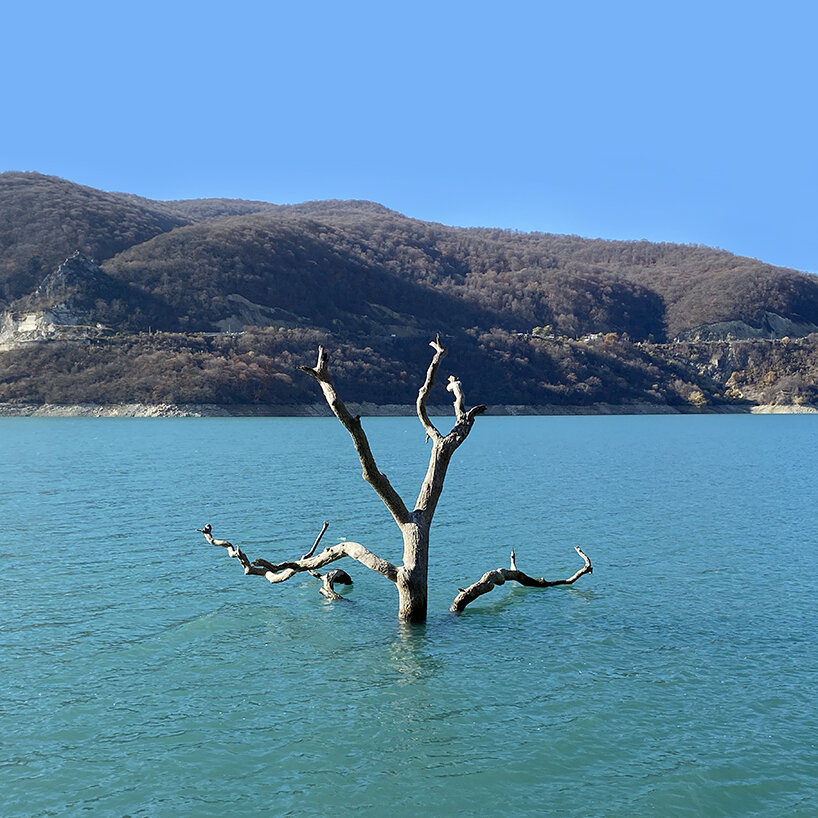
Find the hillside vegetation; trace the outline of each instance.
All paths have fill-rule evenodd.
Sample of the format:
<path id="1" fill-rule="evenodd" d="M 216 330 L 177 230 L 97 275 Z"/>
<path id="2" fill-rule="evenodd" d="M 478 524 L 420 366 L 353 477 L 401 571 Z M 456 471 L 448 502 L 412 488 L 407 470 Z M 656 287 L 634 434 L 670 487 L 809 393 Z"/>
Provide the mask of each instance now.
<path id="1" fill-rule="evenodd" d="M 551 234 L 457 228 L 411 219 L 372 202 L 332 201 L 288 205 L 221 199 L 157 202 L 125 193 L 104 192 L 38 173 L 0 173 L 0 350 L 0 401 L 97 402 L 138 401 L 295 404 L 315 398 L 295 372 L 320 342 L 340 350 L 339 373 L 349 378 L 353 399 L 387 403 L 411 403 L 432 334 L 442 332 L 457 355 L 459 373 L 482 401 L 521 404 L 660 403 L 697 406 L 761 400 L 815 401 L 815 342 L 818 325 L 818 277 L 700 246 L 593 240 Z"/>

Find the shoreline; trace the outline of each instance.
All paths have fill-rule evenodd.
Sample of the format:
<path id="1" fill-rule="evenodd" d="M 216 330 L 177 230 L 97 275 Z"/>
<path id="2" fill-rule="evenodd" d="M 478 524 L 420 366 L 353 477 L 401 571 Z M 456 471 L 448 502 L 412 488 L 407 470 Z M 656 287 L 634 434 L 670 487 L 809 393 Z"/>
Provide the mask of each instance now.
<path id="1" fill-rule="evenodd" d="M 302 405 L 151 404 L 141 403 L 113 404 L 0 404 L 0 417 L 74 417 L 169 418 L 246 417 L 332 417 L 327 404 L 317 403 Z M 818 414 L 818 407 L 811 405 L 727 405 L 701 408 L 655 404 L 609 404 L 601 403 L 587 406 L 526 405 L 497 405 L 489 407 L 485 415 L 504 416 L 561 416 L 721 414 Z M 359 403 L 351 402 L 347 404 L 351 413 L 366 417 L 411 417 L 416 415 L 415 405 Z M 451 405 L 429 405 L 429 415 L 447 416 L 452 413 Z"/>

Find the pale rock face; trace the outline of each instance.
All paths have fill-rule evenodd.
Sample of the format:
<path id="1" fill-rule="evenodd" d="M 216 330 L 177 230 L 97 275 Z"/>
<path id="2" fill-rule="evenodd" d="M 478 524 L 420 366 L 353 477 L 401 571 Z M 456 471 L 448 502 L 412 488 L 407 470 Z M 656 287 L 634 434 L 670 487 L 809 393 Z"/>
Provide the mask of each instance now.
<path id="1" fill-rule="evenodd" d="M 32 296 L 17 303 L 22 309 L 0 312 L 0 350 L 7 350 L 24 344 L 38 342 L 61 336 L 68 330 L 71 338 L 84 337 L 94 333 L 95 325 L 90 316 L 89 307 L 96 287 L 105 286 L 105 275 L 96 264 L 76 252 L 45 279 Z"/>
<path id="2" fill-rule="evenodd" d="M 46 310 L 24 313 L 4 312 L 0 313 L 0 350 L 11 349 L 27 343 L 33 343 L 47 340 L 56 337 L 60 334 L 61 329 L 83 327 L 83 317 L 75 314 L 66 309 L 57 308 L 50 310 Z"/>
<path id="3" fill-rule="evenodd" d="M 45 325 L 44 317 L 44 313 L 32 313 L 21 316 L 16 328 L 16 332 L 21 333 L 32 333 L 42 331 Z"/>
<path id="4" fill-rule="evenodd" d="M 0 313 L 0 350 L 10 349 L 22 344 L 45 340 L 53 335 L 56 328 L 45 311 L 18 314 L 10 312 Z"/>
<path id="5" fill-rule="evenodd" d="M 687 330 L 679 334 L 676 340 L 697 342 L 732 341 L 754 339 L 779 339 L 786 336 L 793 337 L 803 337 L 818 330 L 818 326 L 809 322 L 798 322 L 771 312 L 766 312 L 760 326 L 754 327 L 742 321 L 729 321 L 706 325 Z"/>

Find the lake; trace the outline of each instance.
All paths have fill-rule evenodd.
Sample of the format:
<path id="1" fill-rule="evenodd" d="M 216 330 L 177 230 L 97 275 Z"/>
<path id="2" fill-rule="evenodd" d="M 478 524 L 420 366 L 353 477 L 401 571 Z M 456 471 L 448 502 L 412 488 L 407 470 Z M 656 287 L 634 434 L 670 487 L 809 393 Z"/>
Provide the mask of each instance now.
<path id="1" fill-rule="evenodd" d="M 394 562 L 400 559 L 400 537 L 388 513 L 364 482 L 348 435 L 334 419 L 0 419 L 3 623 L 0 632 L 0 789 L 3 815 L 368 815 L 495 816 L 499 814 L 581 816 L 813 816 L 818 808 L 818 636 L 817 417 L 794 416 L 482 417 L 454 458 L 432 532 L 429 622 L 418 628 L 398 625 L 395 586 L 350 560 L 340 564 L 356 581 L 341 603 L 323 601 L 309 575 L 275 586 L 251 576 L 194 530 L 206 523 L 247 552 L 276 562 L 306 552 L 325 519 L 331 522 L 324 544 L 352 538 Z M 428 444 L 416 418 L 377 418 L 364 421 L 381 468 L 410 504 L 425 472 Z M 476 601 L 460 617 L 447 613 L 456 592 L 491 568 L 506 566 L 513 547 L 520 569 L 534 576 L 567 577 L 582 565 L 572 546 L 586 551 L 596 570 L 570 587 L 527 589 L 509 583 Z"/>

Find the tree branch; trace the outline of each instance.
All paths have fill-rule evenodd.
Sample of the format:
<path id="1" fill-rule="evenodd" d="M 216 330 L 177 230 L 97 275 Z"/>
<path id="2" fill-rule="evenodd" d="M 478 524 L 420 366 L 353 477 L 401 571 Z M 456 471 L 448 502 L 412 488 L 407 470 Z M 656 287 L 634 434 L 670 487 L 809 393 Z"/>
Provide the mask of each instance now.
<path id="1" fill-rule="evenodd" d="M 427 437 L 435 441 L 441 439 L 441 434 L 431 422 L 428 416 L 426 405 L 429 393 L 433 385 L 436 373 L 443 357 L 447 354 L 447 350 L 442 346 L 439 335 L 429 345 L 436 351 L 427 370 L 425 381 L 419 390 L 416 405 L 417 413 L 426 433 Z"/>
<path id="2" fill-rule="evenodd" d="M 325 522 L 312 548 L 300 559 L 276 564 L 262 558 L 257 558 L 251 562 L 242 550 L 225 540 L 217 540 L 212 537 L 210 524 L 199 530 L 212 545 L 218 545 L 226 548 L 229 556 L 238 558 L 246 575 L 264 576 L 272 583 L 280 583 L 299 573 L 306 572 L 322 580 L 324 588 L 334 593 L 332 583 L 352 584 L 347 573 L 338 569 L 331 571 L 326 575 L 318 574 L 318 569 L 345 557 L 352 558 L 374 571 L 383 575 L 392 581 L 397 582 L 398 569 L 395 565 L 379 557 L 358 543 L 346 541 L 334 546 L 329 547 L 317 555 L 312 555 L 329 524 Z"/>
<path id="3" fill-rule="evenodd" d="M 447 390 L 453 392 L 456 424 L 446 436 L 433 438 L 433 444 L 427 471 L 415 504 L 413 515 L 424 515 L 430 522 L 440 497 L 449 463 L 454 452 L 466 439 L 472 428 L 476 417 L 488 410 L 484 404 L 476 406 L 466 412 L 462 384 L 454 376 L 450 376 Z"/>
<path id="4" fill-rule="evenodd" d="M 384 503 L 397 523 L 401 525 L 409 521 L 409 513 L 404 503 L 385 475 L 379 471 L 367 438 L 363 430 L 359 416 L 353 417 L 335 390 L 329 370 L 327 354 L 323 347 L 319 347 L 317 364 L 315 368 L 303 366 L 299 369 L 310 374 L 319 384 L 330 408 L 352 437 L 355 448 L 362 466 L 364 480 L 370 484 Z"/>
<path id="5" fill-rule="evenodd" d="M 346 541 L 333 546 L 329 547 L 317 555 L 299 560 L 273 564 L 256 559 L 255 564 L 264 569 L 263 575 L 272 583 L 278 583 L 288 580 L 297 573 L 314 571 L 345 557 L 349 557 L 359 562 L 372 570 L 383 575 L 392 581 L 396 583 L 398 570 L 396 566 L 379 557 L 360 544 L 355 542 Z"/>
<path id="6" fill-rule="evenodd" d="M 212 537 L 212 528 L 210 524 L 206 524 L 202 529 L 197 529 L 198 532 L 202 533 L 208 543 L 214 546 L 223 547 L 227 549 L 228 556 L 232 558 L 237 558 L 245 569 L 245 573 L 247 573 L 246 567 L 250 565 L 250 561 L 241 549 L 226 540 L 218 539 Z"/>
<path id="7" fill-rule="evenodd" d="M 475 583 L 465 589 L 460 589 L 450 608 L 451 612 L 458 613 L 463 611 L 466 606 L 480 596 L 493 590 L 495 586 L 503 585 L 507 581 L 515 581 L 527 587 L 549 587 L 572 584 L 584 574 L 593 572 L 591 561 L 578 546 L 575 549 L 584 562 L 584 566 L 568 579 L 564 579 L 549 581 L 543 578 L 533 578 L 517 569 L 514 550 L 511 554 L 510 569 L 502 568 L 487 572 Z"/>
<path id="8" fill-rule="evenodd" d="M 317 547 L 321 540 L 329 525 L 328 521 L 324 521 L 322 527 L 322 528 L 312 546 L 310 550 L 302 556 L 302 560 L 313 555 Z"/>

